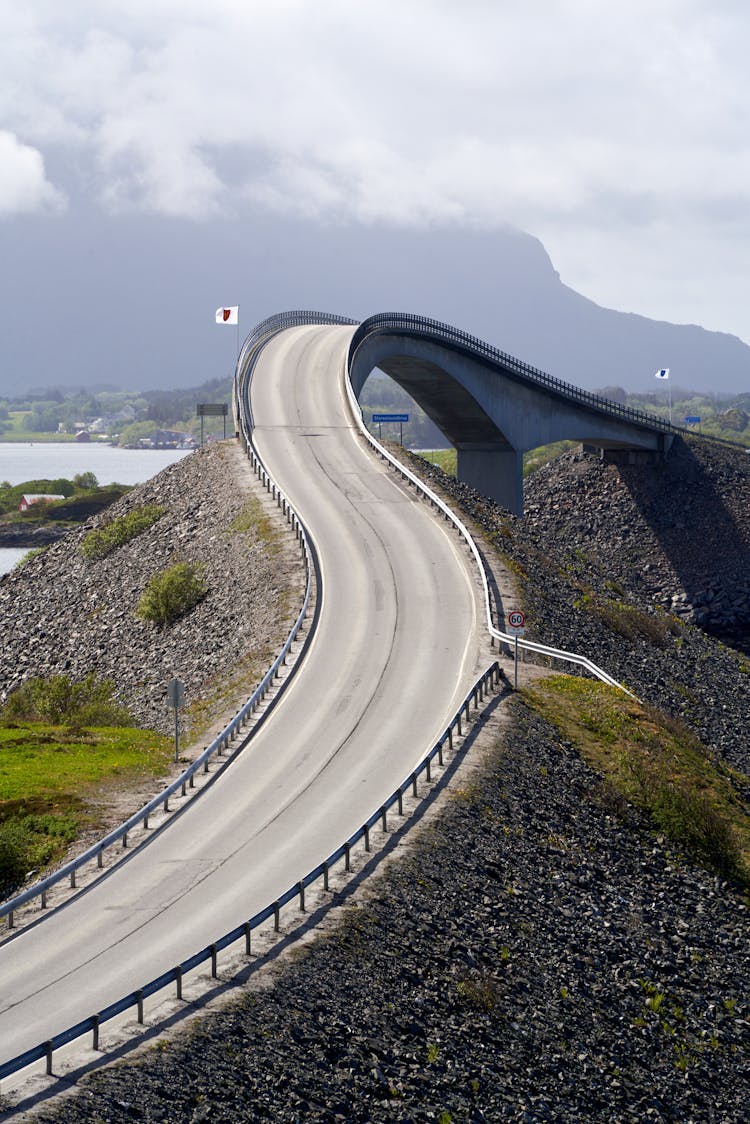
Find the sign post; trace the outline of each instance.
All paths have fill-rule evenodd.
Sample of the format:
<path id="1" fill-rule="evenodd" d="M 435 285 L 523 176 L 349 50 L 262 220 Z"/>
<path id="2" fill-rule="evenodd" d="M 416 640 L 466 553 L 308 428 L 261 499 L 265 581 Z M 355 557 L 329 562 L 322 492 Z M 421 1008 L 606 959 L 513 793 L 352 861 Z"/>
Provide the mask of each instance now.
<path id="1" fill-rule="evenodd" d="M 179 708 L 184 705 L 184 683 L 178 679 L 171 679 L 168 685 L 167 691 L 169 703 L 174 709 L 174 717 L 175 743 L 174 758 L 175 764 L 178 760 L 179 746 Z"/>
<path id="2" fill-rule="evenodd" d="M 204 427 L 204 416 L 223 416 L 223 436 L 226 440 L 226 419 L 228 412 L 228 403 L 222 403 L 215 404 L 209 403 L 199 403 L 197 406 L 197 415 L 201 420 L 201 435 L 200 442 L 201 448 L 203 447 Z"/>
<path id="3" fill-rule="evenodd" d="M 508 627 L 514 638 L 514 689 L 517 690 L 518 686 L 518 637 L 524 635 L 525 629 L 525 614 L 517 610 L 510 610 L 507 615 Z"/>
<path id="4" fill-rule="evenodd" d="M 409 413 L 394 414 L 382 413 L 373 413 L 372 418 L 372 422 L 378 424 L 379 428 L 379 440 L 382 436 L 382 422 L 398 422 L 400 426 L 400 443 L 403 447 L 403 424 L 409 421 Z"/>

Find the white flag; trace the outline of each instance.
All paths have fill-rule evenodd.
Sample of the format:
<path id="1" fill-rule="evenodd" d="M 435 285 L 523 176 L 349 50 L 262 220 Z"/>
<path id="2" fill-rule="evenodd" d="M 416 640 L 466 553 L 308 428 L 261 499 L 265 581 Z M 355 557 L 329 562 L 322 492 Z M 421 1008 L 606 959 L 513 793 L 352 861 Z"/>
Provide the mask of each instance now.
<path id="1" fill-rule="evenodd" d="M 217 308 L 215 316 L 217 324 L 238 324 L 238 318 L 239 306 Z"/>
<path id="2" fill-rule="evenodd" d="M 659 379 L 669 379 L 670 368 L 659 369 L 655 374 L 655 377 Z"/>

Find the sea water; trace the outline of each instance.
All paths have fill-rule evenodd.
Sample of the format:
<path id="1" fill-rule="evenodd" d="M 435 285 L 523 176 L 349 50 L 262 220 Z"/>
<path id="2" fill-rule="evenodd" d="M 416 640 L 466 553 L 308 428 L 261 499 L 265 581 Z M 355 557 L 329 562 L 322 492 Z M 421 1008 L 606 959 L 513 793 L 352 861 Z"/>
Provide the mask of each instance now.
<path id="1" fill-rule="evenodd" d="M 92 471 L 101 485 L 116 483 L 133 485 L 147 480 L 169 465 L 190 453 L 185 450 L 147 449 L 125 449 L 105 444 L 85 443 L 0 443 L 0 482 L 19 484 L 30 480 L 63 478 L 72 480 L 75 475 Z M 25 548 L 0 548 L 0 574 L 8 572 L 28 552 Z"/>

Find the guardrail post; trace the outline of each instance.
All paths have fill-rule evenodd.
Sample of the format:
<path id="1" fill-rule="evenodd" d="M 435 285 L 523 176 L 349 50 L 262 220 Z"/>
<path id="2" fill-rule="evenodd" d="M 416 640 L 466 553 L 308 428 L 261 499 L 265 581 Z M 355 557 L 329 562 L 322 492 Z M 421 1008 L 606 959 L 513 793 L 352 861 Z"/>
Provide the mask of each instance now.
<path id="1" fill-rule="evenodd" d="M 381 816 L 382 830 L 384 833 L 388 831 L 387 824 L 387 810 L 384 805 L 381 809 Z"/>
<path id="2" fill-rule="evenodd" d="M 413 796 L 416 797 L 418 793 L 417 787 L 418 779 L 416 771 L 412 773 L 411 779 Z"/>
<path id="3" fill-rule="evenodd" d="M 363 830 L 365 845 L 365 849 L 368 853 L 370 850 L 370 845 L 369 828 L 367 825 L 363 825 Z"/>
<path id="4" fill-rule="evenodd" d="M 449 749 L 452 753 L 453 749 L 453 741 L 452 728 L 449 728 L 447 732 Z"/>
<path id="5" fill-rule="evenodd" d="M 329 866 L 327 861 L 323 863 L 323 887 L 324 891 L 329 891 Z"/>
<path id="6" fill-rule="evenodd" d="M 45 909 L 47 904 L 46 897 L 46 888 L 41 893 L 41 909 Z"/>
<path id="7" fill-rule="evenodd" d="M 169 811 L 169 804 L 168 797 L 164 799 L 163 805 L 163 809 L 164 813 L 168 813 Z"/>
<path id="8" fill-rule="evenodd" d="M 183 971 L 181 966 L 177 966 L 175 970 L 176 996 L 180 1002 L 183 998 L 182 988 L 183 978 Z"/>
<path id="9" fill-rule="evenodd" d="M 444 762 L 443 755 L 443 738 L 438 742 L 438 761 L 440 766 L 443 766 Z"/>
<path id="10" fill-rule="evenodd" d="M 428 756 L 426 759 L 426 779 L 428 783 L 431 782 L 431 758 Z"/>
<path id="11" fill-rule="evenodd" d="M 299 908 L 302 913 L 306 913 L 305 900 L 305 888 L 304 881 L 300 881 L 298 884 L 299 897 L 300 899 Z"/>
<path id="12" fill-rule="evenodd" d="M 399 788 L 397 796 L 398 802 L 398 812 L 400 816 L 403 816 L 403 791 Z"/>
<path id="13" fill-rule="evenodd" d="M 349 842 L 344 843 L 345 859 L 345 871 L 349 872 L 351 868 L 350 861 L 350 852 L 351 850 Z"/>
<path id="14" fill-rule="evenodd" d="M 181 787 L 181 796 L 184 797 L 186 796 L 186 790 L 187 782 L 183 780 Z"/>
<path id="15" fill-rule="evenodd" d="M 125 849 L 127 848 L 127 832 L 124 832 L 122 838 L 122 848 Z"/>
<path id="16" fill-rule="evenodd" d="M 274 931 L 279 933 L 280 925 L 280 906 L 278 901 L 276 901 L 273 906 L 274 912 Z"/>
<path id="17" fill-rule="evenodd" d="M 249 921 L 243 925 L 245 940 L 245 952 L 246 956 L 251 956 L 251 941 L 252 927 Z"/>
<path id="18" fill-rule="evenodd" d="M 143 828 L 144 830 L 148 830 L 149 824 L 149 818 L 148 814 L 144 817 L 143 822 Z"/>
<path id="19" fill-rule="evenodd" d="M 52 1069 L 52 1063 L 53 1045 L 51 1040 L 44 1043 L 46 1059 L 46 1073 L 51 1076 L 53 1072 Z"/>
<path id="20" fill-rule="evenodd" d="M 136 991 L 137 1013 L 137 1022 L 142 1025 L 144 1022 L 143 997 L 143 992 L 141 988 Z"/>
<path id="21" fill-rule="evenodd" d="M 93 1016 L 92 1035 L 92 1048 L 95 1052 L 99 1050 L 99 1031 L 100 1023 L 98 1014 Z"/>
<path id="22" fill-rule="evenodd" d="M 458 735 L 462 737 L 462 732 L 461 713 L 459 712 L 456 719 L 457 731 Z"/>
<path id="23" fill-rule="evenodd" d="M 76 887 L 76 871 L 75 869 L 70 872 L 70 888 L 75 889 Z"/>
<path id="24" fill-rule="evenodd" d="M 97 853 L 97 864 L 98 868 L 102 868 L 103 864 L 103 848 L 100 848 Z"/>
<path id="25" fill-rule="evenodd" d="M 14 928 L 14 911 L 10 910 L 8 914 L 8 929 Z"/>
<path id="26" fill-rule="evenodd" d="M 212 943 L 210 947 L 212 968 L 211 970 L 212 978 L 215 979 L 217 978 L 217 947 L 215 943 Z"/>

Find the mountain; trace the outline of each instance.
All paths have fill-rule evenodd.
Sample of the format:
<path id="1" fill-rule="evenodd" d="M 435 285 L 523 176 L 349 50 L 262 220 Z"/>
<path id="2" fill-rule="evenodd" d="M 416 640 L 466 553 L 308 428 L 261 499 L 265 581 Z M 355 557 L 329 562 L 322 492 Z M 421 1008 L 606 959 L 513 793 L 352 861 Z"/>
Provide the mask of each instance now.
<path id="1" fill-rule="evenodd" d="M 279 216 L 251 221 L 192 223 L 150 218 L 89 214 L 4 225 L 1 249 L 8 266 L 0 275 L 0 394 L 20 395 L 32 387 L 106 384 L 130 388 L 187 387 L 231 373 L 239 341 L 235 329 L 215 326 L 214 311 L 219 304 L 240 304 L 240 340 L 258 321 L 275 312 L 296 308 L 335 312 L 360 319 L 384 311 L 415 312 L 446 321 L 558 377 L 587 389 L 619 384 L 631 392 L 653 388 L 653 371 L 668 365 L 680 387 L 734 394 L 750 389 L 750 347 L 734 336 L 602 308 L 563 284 L 543 246 L 535 237 L 509 229 L 488 232 L 451 228 L 412 230 L 378 226 L 331 226 Z"/>

